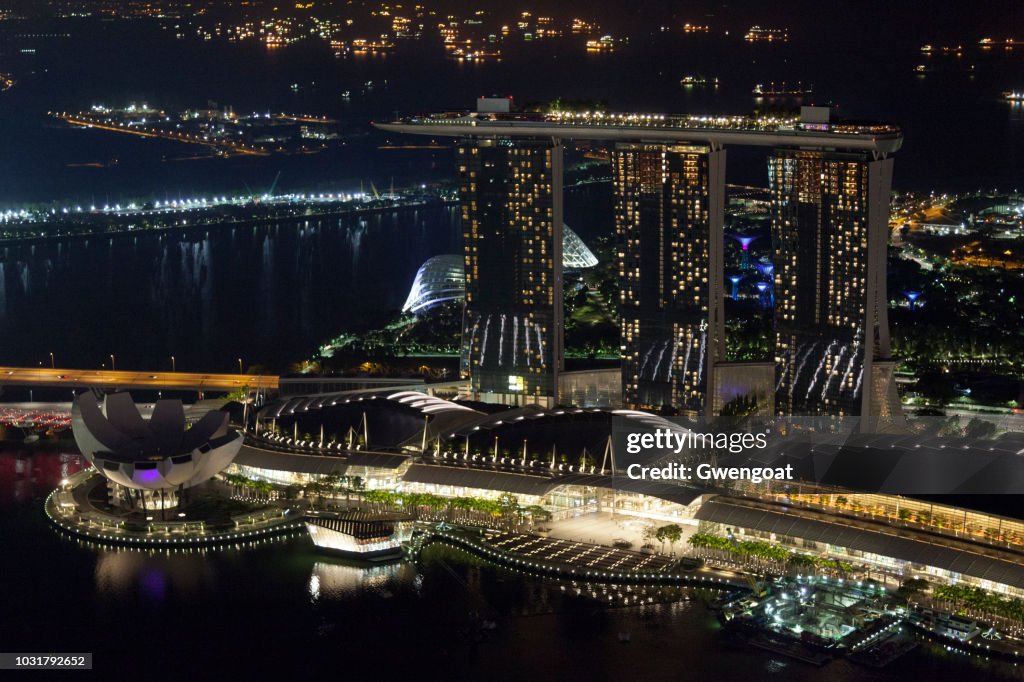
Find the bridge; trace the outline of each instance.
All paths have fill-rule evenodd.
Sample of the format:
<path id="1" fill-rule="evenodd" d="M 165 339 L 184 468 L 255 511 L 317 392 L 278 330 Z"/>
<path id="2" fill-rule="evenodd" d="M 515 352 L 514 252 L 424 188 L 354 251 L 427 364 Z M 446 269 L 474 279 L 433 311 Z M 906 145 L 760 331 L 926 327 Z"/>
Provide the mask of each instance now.
<path id="1" fill-rule="evenodd" d="M 0 367 L 0 385 L 10 385 L 36 387 L 59 387 L 84 390 L 93 388 L 114 389 L 181 390 L 212 391 L 234 391 L 244 388 L 255 390 L 278 390 L 280 377 L 266 375 L 128 371 L 45 368 Z"/>

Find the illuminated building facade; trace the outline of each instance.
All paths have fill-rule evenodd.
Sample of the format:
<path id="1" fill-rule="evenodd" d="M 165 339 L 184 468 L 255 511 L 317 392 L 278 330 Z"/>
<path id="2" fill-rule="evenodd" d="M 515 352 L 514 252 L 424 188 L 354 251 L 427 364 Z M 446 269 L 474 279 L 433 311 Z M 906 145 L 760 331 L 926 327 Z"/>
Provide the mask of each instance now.
<path id="1" fill-rule="evenodd" d="M 464 297 L 465 281 L 464 264 L 462 255 L 443 254 L 429 258 L 417 271 L 413 284 L 402 310 L 404 312 L 418 313 L 445 303 L 458 301 Z"/>
<path id="2" fill-rule="evenodd" d="M 775 409 L 779 414 L 824 414 L 882 416 L 898 413 L 886 318 L 885 255 L 893 154 L 902 147 L 902 130 L 892 124 L 833 121 L 829 108 L 807 106 L 796 116 L 761 115 L 756 117 L 589 112 L 448 111 L 373 124 L 383 131 L 466 139 L 460 155 L 467 277 L 480 278 L 473 285 L 477 302 L 467 304 L 463 360 L 475 392 L 507 392 L 512 385 L 543 396 L 559 361 L 531 376 L 509 372 L 508 343 L 495 355 L 484 339 L 503 321 L 503 329 L 519 329 L 523 312 L 513 293 L 529 294 L 530 315 L 551 315 L 556 321 L 547 349 L 560 342 L 560 306 L 540 311 L 540 293 L 529 287 L 507 288 L 518 259 L 519 252 L 504 245 L 501 225 L 528 225 L 522 214 L 509 208 L 540 181 L 525 181 L 509 150 L 557 146 L 561 139 L 604 141 L 617 146 L 613 164 L 620 243 L 624 406 L 670 408 L 687 413 L 704 411 L 715 392 L 715 367 L 722 359 L 721 309 L 725 147 L 730 146 L 774 148 L 769 170 L 773 195 L 773 286 L 758 287 L 761 306 L 775 305 L 777 379 Z M 550 200 L 556 214 L 561 197 L 559 171 L 553 169 Z M 497 228 L 485 249 L 479 235 Z M 485 267 L 484 253 L 500 255 Z M 514 371 L 523 369 L 517 349 Z M 486 174 L 476 183 L 469 173 Z"/>
<path id="3" fill-rule="evenodd" d="M 623 404 L 633 409 L 671 407 L 685 412 L 704 413 L 715 364 L 724 359 L 723 299 L 723 217 L 725 150 L 711 150 L 708 146 L 621 143 L 616 146 L 612 160 L 619 267 Z"/>
<path id="4" fill-rule="evenodd" d="M 777 367 L 776 410 L 781 414 L 891 415 L 898 408 L 892 376 L 887 315 L 885 256 L 888 236 L 888 215 L 893 163 L 892 158 L 875 158 L 868 153 L 777 149 L 769 162 L 769 179 L 773 200 L 773 248 L 774 252 L 776 361 Z"/>
<path id="5" fill-rule="evenodd" d="M 476 399 L 513 404 L 537 403 L 548 407 L 557 403 L 557 374 L 563 363 L 562 302 L 562 146 L 558 141 L 492 137 L 464 140 L 457 146 L 463 233 L 466 291 L 461 366 L 463 375 L 470 379 L 470 392 Z"/>

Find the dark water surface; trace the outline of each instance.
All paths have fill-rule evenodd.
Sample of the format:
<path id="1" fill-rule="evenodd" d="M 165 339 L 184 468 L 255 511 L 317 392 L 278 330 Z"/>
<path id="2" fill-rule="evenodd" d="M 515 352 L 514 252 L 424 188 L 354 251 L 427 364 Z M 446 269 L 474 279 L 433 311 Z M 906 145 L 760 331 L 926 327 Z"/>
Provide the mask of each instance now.
<path id="1" fill-rule="evenodd" d="M 290 222 L 54 240 L 46 243 L 0 245 L 0 354 L 6 364 L 34 366 L 54 352 L 61 367 L 97 367 L 115 353 L 118 369 L 168 370 L 172 354 L 180 371 L 231 371 L 240 355 L 246 366 L 259 365 L 278 371 L 307 356 L 322 342 L 341 331 L 379 325 L 401 308 L 418 267 L 428 256 L 455 251 L 458 237 L 455 211 L 440 204 L 426 208 Z"/>
<path id="2" fill-rule="evenodd" d="M 739 36 L 658 34 L 636 36 L 629 45 L 611 54 L 588 54 L 573 40 L 508 45 L 500 62 L 464 63 L 448 59 L 439 43 L 406 41 L 388 56 L 335 58 L 326 45 L 312 41 L 270 51 L 258 44 L 174 39 L 174 31 L 155 22 L 102 22 L 82 20 L 62 23 L 66 38 L 30 38 L 31 26 L 6 29 L 6 46 L 0 44 L 0 64 L 20 78 L 17 86 L 0 97 L 0 204 L 58 200 L 103 204 L 141 197 L 159 198 L 251 190 L 266 191 L 280 171 L 279 188 L 286 191 L 357 185 L 362 180 L 413 182 L 452 174 L 450 151 L 399 152 L 376 149 L 386 138 L 371 129 L 368 122 L 421 111 L 470 107 L 481 93 L 505 93 L 522 103 L 560 98 L 604 102 L 615 110 L 743 114 L 780 107 L 778 103 L 755 100 L 750 91 L 756 83 L 800 81 L 815 91 L 804 103 L 836 104 L 845 117 L 891 121 L 902 126 L 907 138 L 896 165 L 896 188 L 951 190 L 1024 184 L 1018 159 L 1024 155 L 1024 107 L 1001 100 L 1001 91 L 1024 88 L 1024 50 L 979 50 L 968 35 L 958 41 L 967 47 L 961 57 L 921 54 L 919 46 L 933 39 L 910 28 L 896 40 L 854 31 L 841 35 L 800 32 L 785 44 L 747 44 Z M 120 107 L 134 101 L 170 111 L 231 105 L 238 113 L 272 111 L 325 114 L 341 120 L 349 145 L 315 156 L 219 159 L 196 159 L 202 148 L 164 141 L 65 127 L 46 115 L 50 111 L 79 111 L 97 103 Z M 729 181 L 765 184 L 764 152 L 730 150 Z M 685 74 L 720 78 L 720 87 L 684 89 L 678 83 Z M 923 76 L 913 70 L 921 63 L 934 69 Z"/>
<path id="3" fill-rule="evenodd" d="M 236 371 L 239 356 L 247 367 L 258 364 L 272 371 L 286 371 L 289 364 L 309 356 L 324 341 L 344 331 L 372 328 L 388 321 L 402 307 L 418 268 L 430 256 L 461 251 L 458 208 L 436 204 L 420 208 L 288 222 L 188 229 L 0 245 L 0 364 L 24 366 L 48 365 L 53 351 L 59 367 L 99 367 L 114 352 L 118 368 L 167 371 L 173 354 L 181 371 Z M 591 185 L 567 190 L 566 219 L 588 243 L 611 230 L 611 195 L 607 185 Z"/>

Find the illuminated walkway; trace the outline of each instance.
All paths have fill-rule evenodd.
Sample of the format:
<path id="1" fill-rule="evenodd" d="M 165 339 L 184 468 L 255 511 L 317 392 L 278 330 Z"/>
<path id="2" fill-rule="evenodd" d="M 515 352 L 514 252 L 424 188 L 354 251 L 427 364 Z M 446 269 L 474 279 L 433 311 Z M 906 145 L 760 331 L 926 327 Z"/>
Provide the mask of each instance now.
<path id="1" fill-rule="evenodd" d="M 516 554 L 521 557 L 547 562 L 567 564 L 594 570 L 621 571 L 662 571 L 667 569 L 673 562 L 665 556 L 656 554 L 646 554 L 594 544 L 520 534 L 500 533 L 489 536 L 487 540 L 490 545 L 499 549 Z"/>

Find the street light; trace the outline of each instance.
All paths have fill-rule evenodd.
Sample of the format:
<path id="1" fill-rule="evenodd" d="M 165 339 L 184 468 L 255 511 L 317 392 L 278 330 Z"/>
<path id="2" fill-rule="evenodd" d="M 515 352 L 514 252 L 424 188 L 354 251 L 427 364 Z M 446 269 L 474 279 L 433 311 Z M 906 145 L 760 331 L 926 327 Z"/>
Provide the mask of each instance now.
<path id="1" fill-rule="evenodd" d="M 110 356 L 109 356 L 111 360 L 112 371 L 116 371 L 116 359 L 114 354 L 110 354 Z"/>
<path id="2" fill-rule="evenodd" d="M 176 372 L 176 359 L 174 355 L 170 356 L 170 357 L 172 365 L 172 372 Z"/>
<path id="3" fill-rule="evenodd" d="M 55 368 L 55 357 L 53 352 L 50 352 L 49 354 L 51 361 L 51 369 Z"/>
<path id="4" fill-rule="evenodd" d="M 238 357 L 237 360 L 239 368 L 239 374 L 244 374 L 243 367 L 242 358 Z"/>

